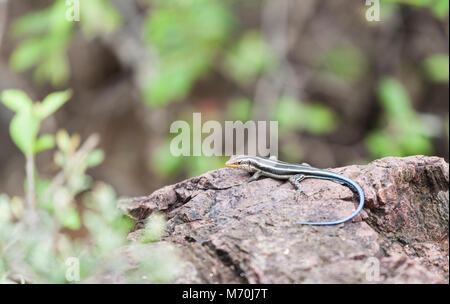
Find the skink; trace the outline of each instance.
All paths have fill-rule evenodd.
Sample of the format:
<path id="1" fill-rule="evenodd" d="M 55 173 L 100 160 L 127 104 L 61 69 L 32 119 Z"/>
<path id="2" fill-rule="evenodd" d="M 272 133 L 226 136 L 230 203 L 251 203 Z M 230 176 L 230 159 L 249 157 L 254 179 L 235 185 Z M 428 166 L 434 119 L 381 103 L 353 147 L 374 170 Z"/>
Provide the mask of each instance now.
<path id="1" fill-rule="evenodd" d="M 296 189 L 295 196 L 297 200 L 302 191 L 300 183 L 303 180 L 307 178 L 315 178 L 340 182 L 356 190 L 359 196 L 359 204 L 356 210 L 349 216 L 341 220 L 326 222 L 299 222 L 296 224 L 309 225 L 335 225 L 343 223 L 350 220 L 358 214 L 362 209 L 364 205 L 364 193 L 361 187 L 354 181 L 342 175 L 325 170 L 312 167 L 307 164 L 292 164 L 269 158 L 264 158 L 256 156 L 239 155 L 230 158 L 230 160 L 226 162 L 226 167 L 242 169 L 254 174 L 244 183 L 247 183 L 256 180 L 261 176 L 271 177 L 277 179 L 288 180 Z"/>

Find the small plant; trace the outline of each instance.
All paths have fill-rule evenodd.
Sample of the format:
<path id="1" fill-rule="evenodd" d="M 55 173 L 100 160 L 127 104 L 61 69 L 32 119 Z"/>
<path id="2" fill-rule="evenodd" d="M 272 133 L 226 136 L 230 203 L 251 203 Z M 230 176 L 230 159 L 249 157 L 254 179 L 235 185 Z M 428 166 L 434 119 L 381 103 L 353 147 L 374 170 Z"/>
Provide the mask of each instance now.
<path id="1" fill-rule="evenodd" d="M 25 92 L 18 90 L 6 90 L 0 95 L 4 105 L 16 113 L 10 124 L 10 135 L 13 141 L 25 156 L 26 160 L 27 191 L 27 204 L 28 212 L 32 213 L 35 206 L 35 154 L 42 151 L 53 148 L 55 144 L 55 140 L 53 136 L 48 134 L 38 135 L 41 122 L 46 118 L 58 110 L 63 104 L 69 100 L 72 94 L 70 90 L 50 94 L 41 102 L 33 103 Z"/>
<path id="2" fill-rule="evenodd" d="M 378 86 L 378 95 L 382 106 L 385 112 L 382 127 L 370 133 L 366 141 L 366 145 L 370 153 L 375 157 L 398 156 L 404 156 L 418 154 L 422 154 L 429 155 L 432 151 L 432 145 L 427 125 L 422 121 L 413 108 L 409 97 L 405 89 L 401 83 L 394 78 L 386 77 L 381 80 Z"/>
<path id="3" fill-rule="evenodd" d="M 89 38 L 92 38 L 101 33 L 110 33 L 117 29 L 121 22 L 121 16 L 115 8 L 106 0 L 91 0 L 80 5 L 80 22 L 73 22 L 66 19 L 66 12 L 68 8 L 65 0 L 57 0 L 47 8 L 27 14 L 14 21 L 12 25 L 12 36 L 16 38 L 22 38 L 22 40 L 14 50 L 10 59 L 10 64 L 13 70 L 20 72 L 34 68 L 34 79 L 40 83 L 50 82 L 54 87 L 58 87 L 66 83 L 70 75 L 70 69 L 67 51 L 74 35 L 77 23 L 79 24 L 85 36 Z"/>
<path id="4" fill-rule="evenodd" d="M 104 159 L 104 153 L 95 147 L 99 144 L 99 135 L 91 135 L 83 144 L 79 135 L 70 135 L 64 130 L 59 130 L 55 136 L 49 134 L 39 135 L 41 121 L 55 112 L 71 98 L 71 90 L 49 94 L 42 102 L 33 102 L 24 92 L 17 90 L 7 90 L 2 92 L 1 99 L 5 105 L 16 113 L 11 123 L 10 134 L 14 142 L 26 157 L 27 177 L 26 200 L 17 196 L 11 197 L 5 194 L 0 194 L 0 283 L 44 283 L 109 282 L 105 277 L 112 273 L 123 282 L 155 282 L 162 283 L 171 281 L 182 272 L 180 257 L 172 245 L 157 243 L 164 234 L 166 222 L 164 217 L 154 215 L 147 222 L 143 235 L 137 241 L 141 243 L 153 242 L 154 246 L 142 248 L 137 243 L 128 249 L 127 235 L 131 230 L 133 222 L 117 207 L 119 199 L 113 187 L 102 182 L 95 181 L 86 172 L 89 168 L 99 165 Z M 52 179 L 41 178 L 35 169 L 34 157 L 37 153 L 57 146 L 57 150 L 54 155 L 54 161 L 59 171 Z M 75 270 L 67 268 L 73 264 L 67 262 L 75 261 Z M 141 250 L 147 250 L 145 257 L 139 256 Z"/>
<path id="5" fill-rule="evenodd" d="M 157 60 L 156 72 L 148 73 L 146 84 L 143 89 L 143 98 L 149 106 L 156 107 L 164 106 L 169 103 L 186 97 L 197 80 L 208 73 L 212 69 L 220 51 L 224 48 L 231 31 L 234 22 L 232 13 L 226 1 L 210 0 L 189 0 L 185 1 L 153 1 L 153 6 L 144 26 L 144 39 L 148 46 L 154 53 Z"/>

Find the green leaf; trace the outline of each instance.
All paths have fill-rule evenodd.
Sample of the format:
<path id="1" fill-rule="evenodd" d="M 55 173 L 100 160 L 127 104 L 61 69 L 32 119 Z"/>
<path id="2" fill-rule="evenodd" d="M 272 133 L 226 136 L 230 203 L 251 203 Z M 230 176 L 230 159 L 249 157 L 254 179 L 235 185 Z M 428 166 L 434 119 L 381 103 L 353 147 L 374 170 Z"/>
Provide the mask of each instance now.
<path id="1" fill-rule="evenodd" d="M 58 86 L 64 83 L 68 79 L 69 73 L 69 66 L 66 54 L 67 49 L 72 37 L 74 22 L 67 22 L 65 14 L 67 7 L 64 1 L 53 1 L 53 4 L 47 8 L 36 13 L 21 18 L 19 22 L 13 25 L 15 34 L 22 35 L 26 34 L 31 36 L 18 45 L 13 52 L 10 59 L 10 66 L 16 71 L 24 71 L 33 67 L 37 67 L 34 73 L 35 80 L 41 83 L 48 81 L 54 86 Z M 38 22 L 40 18 L 41 22 Z"/>
<path id="2" fill-rule="evenodd" d="M 376 157 L 399 156 L 403 156 L 402 151 L 397 141 L 383 131 L 376 130 L 369 134 L 366 140 L 366 146 L 371 154 Z"/>
<path id="3" fill-rule="evenodd" d="M 81 5 L 80 10 L 81 27 L 84 33 L 87 37 L 91 38 L 98 34 L 103 33 L 110 33 L 115 31 L 122 22 L 122 18 L 118 11 L 114 7 L 109 1 L 105 0 L 90 0 L 88 5 Z"/>
<path id="4" fill-rule="evenodd" d="M 27 110 L 31 110 L 33 105 L 33 104 L 31 100 L 26 93 L 20 90 L 10 89 L 11 90 L 6 90 L 2 92 L 1 98 L 4 104 L 10 109 L 16 112 L 26 111 Z"/>
<path id="5" fill-rule="evenodd" d="M 275 112 L 275 119 L 279 121 L 280 128 L 290 131 L 304 129 L 315 134 L 326 134 L 334 131 L 337 125 L 337 118 L 335 113 L 327 107 L 318 103 L 306 104 L 294 99 L 286 97 L 283 97 L 278 100 Z"/>
<path id="6" fill-rule="evenodd" d="M 14 50 L 10 58 L 10 64 L 13 70 L 20 72 L 24 71 L 30 68 L 35 65 L 45 57 L 46 52 L 48 52 L 48 48 L 45 40 L 38 38 L 33 38 L 24 41 L 17 46 Z"/>
<path id="7" fill-rule="evenodd" d="M 152 169 L 158 174 L 164 177 L 168 177 L 172 175 L 176 174 L 183 164 L 183 157 L 177 157 L 173 156 L 170 152 L 170 142 L 166 142 L 156 148 L 151 157 L 151 161 Z"/>
<path id="8" fill-rule="evenodd" d="M 103 162 L 105 156 L 103 151 L 99 149 L 96 149 L 89 153 L 88 157 L 87 158 L 87 167 L 89 168 L 97 166 Z"/>
<path id="9" fill-rule="evenodd" d="M 189 157 L 188 168 L 190 178 L 191 177 L 197 176 L 205 173 L 205 172 L 217 169 L 222 168 L 225 161 L 227 161 L 220 157 L 209 157 L 202 156 L 198 157 Z"/>
<path id="10" fill-rule="evenodd" d="M 429 137 L 430 132 L 427 126 L 419 118 L 411 104 L 411 102 L 405 89 L 399 81 L 391 77 L 385 77 L 380 82 L 378 88 L 378 94 L 382 105 L 386 112 L 386 126 L 369 134 L 366 141 L 366 145 L 370 153 L 376 157 L 393 156 L 402 156 L 418 154 L 430 154 L 432 151 L 432 143 Z"/>
<path id="11" fill-rule="evenodd" d="M 68 133 L 65 129 L 62 129 L 58 131 L 56 135 L 56 143 L 59 149 L 65 153 L 69 153 L 69 152 L 74 150 L 76 147 L 73 146 L 71 138 Z"/>
<path id="12" fill-rule="evenodd" d="M 167 67 L 162 68 L 156 77 L 152 81 L 150 85 L 144 90 L 144 97 L 147 104 L 152 107 L 160 107 L 166 105 L 168 102 L 182 98 L 189 92 L 193 81 L 193 75 L 181 65 L 177 68 Z"/>
<path id="13" fill-rule="evenodd" d="M 63 104 L 69 100 L 72 95 L 72 91 L 71 90 L 67 90 L 65 91 L 59 92 L 55 92 L 50 94 L 43 100 L 38 109 L 39 118 L 42 120 L 51 115 L 59 109 Z"/>
<path id="14" fill-rule="evenodd" d="M 405 136 L 401 137 L 400 143 L 404 153 L 404 155 L 415 155 L 419 154 L 426 155 L 430 155 L 433 149 L 431 140 L 422 134 L 413 130 L 405 132 Z"/>
<path id="15" fill-rule="evenodd" d="M 38 132 L 39 126 L 39 121 L 33 113 L 32 109 L 27 109 L 19 112 L 12 120 L 10 126 L 10 134 L 13 141 L 25 155 L 29 155 L 33 154 L 34 150 L 34 143 Z"/>
<path id="16" fill-rule="evenodd" d="M 165 231 L 166 227 L 166 219 L 164 215 L 159 213 L 152 213 L 150 217 L 148 219 L 143 232 L 139 237 L 139 241 L 143 243 L 149 243 L 157 241 L 159 241 L 162 237 Z"/>
<path id="17" fill-rule="evenodd" d="M 15 37 L 30 35 L 35 35 L 43 33 L 48 29 L 49 25 L 48 19 L 50 11 L 49 9 L 43 10 L 31 13 L 19 18 L 13 22 L 12 27 L 12 35 Z"/>
<path id="18" fill-rule="evenodd" d="M 391 121 L 394 121 L 398 119 L 403 119 L 407 120 L 414 116 L 414 111 L 411 106 L 411 102 L 407 93 L 405 89 L 401 83 L 397 79 L 390 77 L 384 77 L 380 82 L 378 86 L 378 95 L 384 108 L 389 116 Z"/>
<path id="19" fill-rule="evenodd" d="M 44 60 L 36 67 L 34 75 L 34 79 L 39 83 L 43 83 L 48 80 L 54 87 L 58 87 L 67 82 L 70 75 L 70 69 L 68 59 L 66 53 L 62 52 L 55 52 Z"/>
<path id="20" fill-rule="evenodd" d="M 153 9 L 152 13 L 147 20 L 144 26 L 144 38 L 146 42 L 157 48 L 162 56 L 169 53 L 196 50 L 200 50 L 204 48 L 211 48 L 218 49 L 224 41 L 228 34 L 234 21 L 230 10 L 223 1 L 195 1 L 189 4 L 179 2 L 177 3 L 165 3 Z"/>
<path id="21" fill-rule="evenodd" d="M 436 82 L 449 82 L 449 55 L 434 55 L 426 58 L 423 64 L 426 75 L 431 81 Z"/>
<path id="22" fill-rule="evenodd" d="M 336 129 L 337 123 L 337 119 L 335 114 L 332 110 L 325 106 L 317 103 L 309 104 L 303 106 L 302 112 L 298 114 L 298 119 L 304 122 L 302 124 L 305 129 L 314 134 L 326 134 L 330 133 Z"/>
<path id="23" fill-rule="evenodd" d="M 244 34 L 244 35 L 238 43 L 236 47 L 232 49 L 227 56 L 225 62 L 225 68 L 228 74 L 236 81 L 244 84 L 248 84 L 255 80 L 260 74 L 267 71 L 275 65 L 275 58 L 270 49 L 261 36 L 260 32 L 251 31 Z"/>
<path id="24" fill-rule="evenodd" d="M 60 215 L 60 221 L 61 225 L 70 229 L 75 230 L 79 229 L 81 226 L 81 221 L 80 217 L 78 213 L 75 209 L 70 208 L 68 209 L 63 211 Z"/>
<path id="25" fill-rule="evenodd" d="M 153 3 L 152 11 L 144 26 L 144 39 L 154 51 L 158 61 L 157 71 L 153 73 L 153 77 L 142 87 L 143 97 L 148 105 L 152 107 L 160 107 L 172 102 L 185 98 L 197 80 L 211 70 L 214 60 L 224 47 L 233 22 L 233 16 L 227 4 L 223 1 L 212 1 L 196 0 L 194 1 L 164 1 Z"/>
<path id="26" fill-rule="evenodd" d="M 53 135 L 48 134 L 44 134 L 36 140 L 36 142 L 34 146 L 34 152 L 35 154 L 40 152 L 46 150 L 53 148 L 55 145 L 55 140 Z"/>
<path id="27" fill-rule="evenodd" d="M 298 129 L 302 126 L 303 122 L 298 118 L 298 114 L 302 111 L 300 102 L 292 98 L 282 97 L 277 102 L 275 113 L 275 118 L 279 123 L 281 129 L 292 130 Z"/>
<path id="28" fill-rule="evenodd" d="M 67 7 L 65 1 L 54 1 L 52 6 L 50 8 L 51 12 L 49 18 L 50 27 L 49 30 L 49 34 L 54 37 L 57 36 L 70 36 L 70 31 L 74 26 L 76 22 L 69 22 L 66 18 L 66 14 L 68 6 Z"/>
<path id="29" fill-rule="evenodd" d="M 434 0 L 432 4 L 431 5 L 431 10 L 435 16 L 442 19 L 448 16 L 449 8 L 449 1 L 447 0 Z"/>

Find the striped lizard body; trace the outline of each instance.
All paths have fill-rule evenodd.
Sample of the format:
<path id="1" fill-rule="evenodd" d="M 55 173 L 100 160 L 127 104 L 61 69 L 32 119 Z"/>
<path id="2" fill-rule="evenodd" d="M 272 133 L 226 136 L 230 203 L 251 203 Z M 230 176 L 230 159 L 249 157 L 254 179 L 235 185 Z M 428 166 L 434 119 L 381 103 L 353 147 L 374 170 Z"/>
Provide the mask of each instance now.
<path id="1" fill-rule="evenodd" d="M 254 156 L 239 155 L 231 158 L 226 163 L 227 167 L 242 169 L 254 174 L 244 183 L 246 183 L 256 180 L 261 176 L 271 177 L 276 179 L 287 180 L 296 188 L 296 192 L 295 196 L 297 201 L 302 191 L 300 182 L 307 178 L 315 178 L 340 182 L 354 189 L 359 194 L 359 205 L 353 213 L 347 217 L 341 220 L 326 222 L 299 222 L 296 224 L 311 225 L 335 225 L 343 223 L 350 220 L 358 214 L 362 209 L 364 205 L 364 193 L 361 187 L 354 181 L 342 175 L 325 170 L 312 167 L 309 165 L 304 163 L 300 165 L 287 163 L 271 158 L 265 158 Z"/>

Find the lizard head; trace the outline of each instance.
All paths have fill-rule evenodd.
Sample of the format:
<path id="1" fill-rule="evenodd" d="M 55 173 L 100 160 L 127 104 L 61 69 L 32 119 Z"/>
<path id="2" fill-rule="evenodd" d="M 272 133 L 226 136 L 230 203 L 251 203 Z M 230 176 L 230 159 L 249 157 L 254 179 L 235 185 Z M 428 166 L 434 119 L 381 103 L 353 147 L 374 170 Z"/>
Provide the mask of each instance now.
<path id="1" fill-rule="evenodd" d="M 253 172 L 257 171 L 257 170 L 254 164 L 255 160 L 252 157 L 244 155 L 236 155 L 238 156 L 233 156 L 225 163 L 226 167 L 233 168 L 243 169 L 249 172 Z"/>

